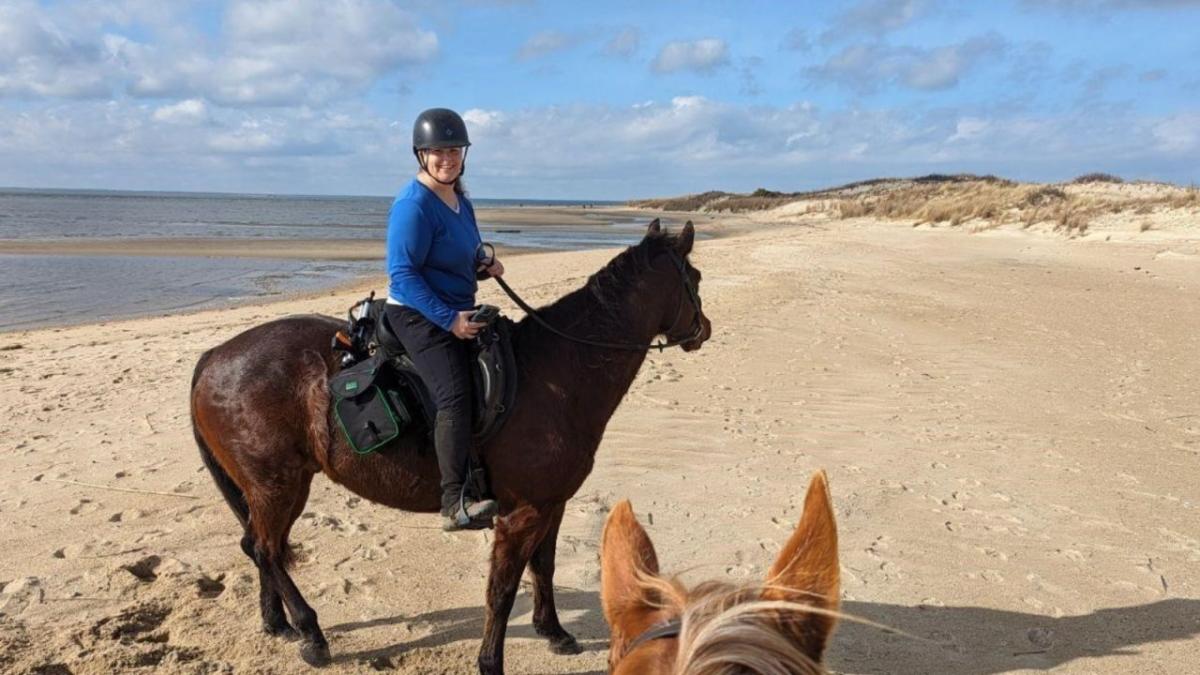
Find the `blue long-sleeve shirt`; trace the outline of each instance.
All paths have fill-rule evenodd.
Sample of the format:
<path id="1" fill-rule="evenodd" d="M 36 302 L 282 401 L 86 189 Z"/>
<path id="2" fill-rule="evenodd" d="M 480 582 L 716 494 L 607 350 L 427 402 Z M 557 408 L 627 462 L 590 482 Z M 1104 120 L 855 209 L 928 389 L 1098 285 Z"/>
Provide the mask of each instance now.
<path id="1" fill-rule="evenodd" d="M 477 285 L 475 273 L 476 253 L 481 242 L 471 202 L 460 194 L 458 213 L 451 209 L 430 189 L 413 178 L 398 194 L 390 210 L 387 234 L 387 267 L 390 279 L 389 299 L 417 310 L 432 322 L 449 331 L 458 311 L 474 308 Z"/>

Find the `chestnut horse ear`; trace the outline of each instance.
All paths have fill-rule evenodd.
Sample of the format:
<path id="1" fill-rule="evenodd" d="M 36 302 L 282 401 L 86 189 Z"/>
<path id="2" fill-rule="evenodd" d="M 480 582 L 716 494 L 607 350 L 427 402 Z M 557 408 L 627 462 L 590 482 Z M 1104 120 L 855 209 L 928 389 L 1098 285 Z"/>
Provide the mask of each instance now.
<path id="1" fill-rule="evenodd" d="M 648 607 L 648 600 L 644 586 L 639 580 L 639 576 L 657 576 L 659 567 L 655 550 L 647 534 L 638 522 L 629 501 L 623 499 L 608 516 L 601 539 L 601 601 L 605 618 L 613 629 L 628 634 L 622 627 L 622 621 L 632 618 L 629 612 Z"/>
<path id="2" fill-rule="evenodd" d="M 657 235 L 661 233 L 662 229 L 661 228 L 660 219 L 654 218 L 649 224 L 647 232 L 647 236 Z"/>
<path id="3" fill-rule="evenodd" d="M 769 571 L 762 597 L 766 600 L 783 600 L 809 605 L 822 610 L 837 612 L 840 602 L 840 570 L 838 556 L 836 523 L 825 472 L 821 470 L 814 474 L 809 485 L 800 522 Z M 819 659 L 836 624 L 836 617 L 814 613 L 803 616 L 803 620 L 782 622 L 782 626 L 811 658 Z"/>
<path id="4" fill-rule="evenodd" d="M 693 223 L 689 219 L 683 228 L 679 236 L 677 247 L 678 252 L 683 256 L 687 256 L 692 250 L 694 242 L 695 231 Z"/>

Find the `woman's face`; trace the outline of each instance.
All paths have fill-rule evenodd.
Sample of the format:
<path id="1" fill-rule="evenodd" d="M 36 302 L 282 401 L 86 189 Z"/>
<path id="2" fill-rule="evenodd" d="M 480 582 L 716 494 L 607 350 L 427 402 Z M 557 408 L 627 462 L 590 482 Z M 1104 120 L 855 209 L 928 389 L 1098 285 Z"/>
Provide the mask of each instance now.
<path id="1" fill-rule="evenodd" d="M 433 148 L 424 150 L 426 171 L 435 178 L 444 183 L 452 182 L 460 176 L 464 153 L 464 147 L 452 147 L 448 148 Z"/>

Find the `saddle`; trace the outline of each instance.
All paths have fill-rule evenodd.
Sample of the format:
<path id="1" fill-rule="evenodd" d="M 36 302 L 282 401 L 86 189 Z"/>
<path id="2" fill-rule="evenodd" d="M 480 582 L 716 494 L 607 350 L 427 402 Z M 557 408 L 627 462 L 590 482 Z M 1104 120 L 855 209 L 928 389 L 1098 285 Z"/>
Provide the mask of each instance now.
<path id="1" fill-rule="evenodd" d="M 389 323 L 384 308 L 385 300 L 375 300 L 373 295 L 350 308 L 348 326 L 333 338 L 333 350 L 341 355 L 340 371 L 330 379 L 330 390 L 336 419 L 351 447 L 360 454 L 378 451 L 405 433 L 421 434 L 431 445 L 436 408 L 428 389 Z M 471 341 L 474 446 L 478 447 L 491 438 L 503 425 L 512 410 L 517 388 L 516 369 L 511 340 L 513 322 L 505 317 L 497 317 Z"/>

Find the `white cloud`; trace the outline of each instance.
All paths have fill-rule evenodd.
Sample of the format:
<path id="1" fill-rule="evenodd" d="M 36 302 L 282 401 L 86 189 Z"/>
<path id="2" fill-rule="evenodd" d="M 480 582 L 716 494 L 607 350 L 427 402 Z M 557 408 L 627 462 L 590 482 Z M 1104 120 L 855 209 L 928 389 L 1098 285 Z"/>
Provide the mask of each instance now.
<path id="1" fill-rule="evenodd" d="M 822 34 L 822 40 L 828 42 L 856 35 L 865 34 L 877 37 L 900 29 L 934 10 L 938 3 L 934 0 L 862 0 L 836 16 L 831 27 Z"/>
<path id="2" fill-rule="evenodd" d="M 197 124 L 205 122 L 209 115 L 207 105 L 201 99 L 187 99 L 174 104 L 161 106 L 154 111 L 153 119 L 157 121 L 175 124 Z"/>
<path id="3" fill-rule="evenodd" d="M 1008 46 L 1006 41 L 997 34 L 987 34 L 960 43 L 930 49 L 874 43 L 849 46 L 829 58 L 824 64 L 807 68 L 804 73 L 816 81 L 843 85 L 868 93 L 884 85 L 899 84 L 915 89 L 928 90 L 948 89 L 955 86 L 965 74 L 990 57 L 1003 54 Z"/>
<path id="4" fill-rule="evenodd" d="M 1164 10 L 1194 8 L 1200 7 L 1200 0 L 1025 0 L 1021 3 L 1027 7 L 1040 9 L 1047 8 L 1056 8 L 1066 10 L 1082 10 L 1085 15 L 1098 10 Z"/>
<path id="5" fill-rule="evenodd" d="M 426 62 L 438 52 L 438 36 L 420 27 L 414 16 L 386 0 L 276 0 L 231 2 L 223 18 L 223 33 L 218 40 L 204 40 L 198 32 L 179 27 L 189 25 L 186 3 L 160 3 L 156 5 L 131 0 L 106 6 L 92 3 L 40 6 L 28 1 L 0 5 L 0 96 L 53 97 L 106 97 L 123 92 L 138 97 L 204 98 L 225 104 L 272 105 L 322 102 L 369 88 L 375 81 L 405 66 Z M 118 24 L 137 21 L 160 27 L 164 37 L 151 45 L 117 33 L 98 33 L 94 25 L 110 22 Z"/>
<path id="6" fill-rule="evenodd" d="M 1156 147 L 1163 152 L 1175 155 L 1188 155 L 1193 156 L 1200 151 L 1200 113 L 1180 113 L 1166 118 L 1154 124 L 1152 129 Z"/>
<path id="7" fill-rule="evenodd" d="M 637 52 L 640 42 L 640 31 L 635 27 L 630 26 L 622 29 L 615 34 L 607 43 L 604 50 L 607 55 L 622 58 L 630 58 Z"/>
<path id="8" fill-rule="evenodd" d="M 363 90 L 384 74 L 400 66 L 427 61 L 438 51 L 437 35 L 418 26 L 414 16 L 383 0 L 269 0 L 256 2 L 244 1 L 232 3 L 224 20 L 230 49 L 215 65 L 210 74 L 213 94 L 218 100 L 243 103 L 278 103 L 327 100 L 342 92 Z"/>
<path id="9" fill-rule="evenodd" d="M 576 40 L 569 35 L 560 31 L 549 30 L 540 32 L 530 37 L 516 52 L 515 58 L 520 61 L 528 61 L 571 48 L 576 44 Z"/>
<path id="10" fill-rule="evenodd" d="M 34 3 L 18 1 L 0 5 L 0 96 L 102 97 L 108 95 L 116 83 L 119 71 L 103 41 L 87 35 L 73 32 L 70 26 L 55 20 Z"/>
<path id="11" fill-rule="evenodd" d="M 729 50 L 726 41 L 714 38 L 707 38 L 693 41 L 675 41 L 664 45 L 651 64 L 652 70 L 659 73 L 669 73 L 685 70 L 706 74 L 711 73 L 721 67 L 729 64 Z"/>
<path id="12" fill-rule="evenodd" d="M 987 120 L 975 117 L 963 117 L 957 121 L 954 132 L 947 140 L 948 143 L 953 143 L 957 141 L 968 141 L 978 137 L 989 128 L 989 123 Z"/>

